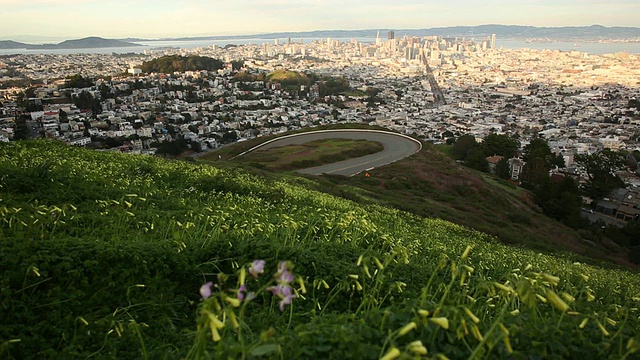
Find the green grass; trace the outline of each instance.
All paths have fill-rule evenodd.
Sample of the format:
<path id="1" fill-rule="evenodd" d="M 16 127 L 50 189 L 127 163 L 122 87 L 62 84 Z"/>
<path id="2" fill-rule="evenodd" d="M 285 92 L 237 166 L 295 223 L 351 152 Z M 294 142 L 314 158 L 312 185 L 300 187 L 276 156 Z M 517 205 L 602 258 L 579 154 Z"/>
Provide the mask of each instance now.
<path id="1" fill-rule="evenodd" d="M 439 219 L 430 219 L 382 206 L 362 204 L 309 189 L 316 183 L 302 178 L 252 175 L 243 170 L 113 153 L 96 152 L 45 141 L 0 144 L 0 359 L 107 358 L 111 359 L 256 358 L 377 358 L 397 351 L 405 359 L 428 350 L 427 358 L 444 355 L 451 359 L 474 358 L 632 358 L 638 349 L 640 279 L 628 270 L 591 266 L 566 255 L 554 256 L 501 244 L 491 237 Z M 296 279 L 290 284 L 298 295 L 281 313 L 278 298 L 264 289 L 275 283 L 278 261 L 289 260 Z M 256 292 L 255 300 L 238 302 L 236 293 L 244 271 L 247 291 Z M 245 272 L 254 259 L 266 260 L 265 272 L 255 279 Z M 199 297 L 200 286 L 209 280 L 216 286 L 207 301 Z M 367 196 L 366 190 L 344 186 L 352 196 Z"/>
<path id="2" fill-rule="evenodd" d="M 494 236 L 503 243 L 516 245 L 550 253 L 570 252 L 584 256 L 580 261 L 588 261 L 596 264 L 605 261 L 634 267 L 625 251 L 618 249 L 608 249 L 602 244 L 584 241 L 578 232 L 542 215 L 536 207 L 532 197 L 528 192 L 510 183 L 484 173 L 461 166 L 441 151 L 441 147 L 425 144 L 422 151 L 395 163 L 369 171 L 371 177 L 358 176 L 350 177 L 330 176 L 310 177 L 310 188 L 366 204 L 375 204 L 392 207 L 421 216 L 447 220 Z"/>
<path id="3" fill-rule="evenodd" d="M 285 135 L 311 132 L 319 130 L 348 129 L 360 129 L 389 130 L 378 126 L 371 126 L 364 124 L 353 123 L 349 124 L 338 124 L 318 126 L 313 128 L 305 128 L 288 132 L 285 134 L 270 135 L 256 138 L 222 147 L 216 151 L 210 152 L 199 158 L 204 161 L 212 161 L 217 162 L 219 157 L 223 160 L 228 160 L 256 146 L 269 140 L 277 138 Z"/>
<path id="4" fill-rule="evenodd" d="M 451 157 L 453 157 L 451 153 L 453 146 L 453 145 L 440 144 L 438 145 L 434 145 L 435 148 L 446 154 Z"/>
<path id="5" fill-rule="evenodd" d="M 383 150 L 383 145 L 379 143 L 365 140 L 341 139 L 328 139 L 314 141 L 299 145 L 291 145 L 261 150 L 259 149 L 246 154 L 236 160 L 274 171 L 293 170 L 317 166 L 375 153 Z"/>

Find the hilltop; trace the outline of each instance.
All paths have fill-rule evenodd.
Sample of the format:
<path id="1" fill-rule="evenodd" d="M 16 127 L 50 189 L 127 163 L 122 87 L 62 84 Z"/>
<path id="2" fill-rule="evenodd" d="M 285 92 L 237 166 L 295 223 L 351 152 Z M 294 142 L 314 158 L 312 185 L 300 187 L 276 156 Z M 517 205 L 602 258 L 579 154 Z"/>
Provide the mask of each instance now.
<path id="1" fill-rule="evenodd" d="M 283 85 L 287 86 L 291 86 L 310 85 L 311 81 L 306 74 L 294 71 L 281 69 L 282 70 L 277 70 L 266 75 L 266 80 L 272 82 L 277 82 Z"/>
<path id="2" fill-rule="evenodd" d="M 223 68 L 223 62 L 219 60 L 208 57 L 198 56 L 192 55 L 188 56 L 172 55 L 167 55 L 144 62 L 141 66 L 142 71 L 149 73 L 155 72 L 164 73 L 205 70 L 212 71 Z"/>
<path id="3" fill-rule="evenodd" d="M 494 238 L 442 220 L 424 218 L 384 206 L 362 204 L 313 190 L 315 181 L 302 178 L 255 176 L 235 167 L 229 169 L 158 158 L 92 151 L 49 141 L 0 143 L 0 251 L 2 322 L 0 326 L 0 355 L 9 359 L 92 357 L 143 358 L 367 358 L 444 355 L 451 359 L 475 357 L 508 358 L 545 358 L 550 356 L 582 358 L 625 358 L 639 350 L 637 303 L 640 297 L 640 280 L 634 272 L 588 265 L 569 255 L 549 255 L 499 244 Z"/>

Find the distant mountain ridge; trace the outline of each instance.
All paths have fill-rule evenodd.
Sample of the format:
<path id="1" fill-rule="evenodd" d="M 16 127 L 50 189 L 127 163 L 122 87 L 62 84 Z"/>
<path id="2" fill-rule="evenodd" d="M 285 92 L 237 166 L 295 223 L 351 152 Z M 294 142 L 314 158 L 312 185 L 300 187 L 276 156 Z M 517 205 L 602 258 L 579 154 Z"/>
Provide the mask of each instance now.
<path id="1" fill-rule="evenodd" d="M 57 44 L 30 44 L 12 41 L 13 40 L 6 40 L 0 41 L 0 49 L 31 49 L 35 50 L 42 49 L 84 49 L 99 48 L 140 46 L 141 45 L 121 40 L 113 39 L 107 39 L 99 37 L 87 37 L 81 39 L 71 40 L 67 40 Z"/>
<path id="2" fill-rule="evenodd" d="M 486 24 L 488 25 L 470 26 L 438 27 L 419 29 L 388 29 L 338 30 L 322 30 L 299 32 L 283 32 L 246 35 L 209 36 L 151 39 L 128 38 L 122 40 L 129 41 L 167 41 L 212 40 L 247 39 L 282 38 L 290 37 L 294 39 L 305 38 L 331 37 L 335 38 L 356 37 L 375 37 L 378 31 L 385 39 L 388 31 L 394 31 L 396 37 L 409 36 L 443 36 L 447 37 L 476 36 L 488 36 L 492 34 L 504 38 L 528 39 L 539 38 L 547 38 L 557 40 L 592 40 L 640 38 L 640 27 L 607 27 L 599 25 L 562 27 L 543 27 L 511 25 Z"/>

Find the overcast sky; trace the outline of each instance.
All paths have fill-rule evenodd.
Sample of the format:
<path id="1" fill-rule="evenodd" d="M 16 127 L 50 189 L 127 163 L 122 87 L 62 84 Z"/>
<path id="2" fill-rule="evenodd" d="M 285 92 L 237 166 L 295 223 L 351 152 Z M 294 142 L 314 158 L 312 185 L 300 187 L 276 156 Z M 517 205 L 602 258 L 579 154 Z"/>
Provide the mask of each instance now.
<path id="1" fill-rule="evenodd" d="M 88 36 L 98 36 L 110 38 L 137 37 L 153 38 L 183 36 L 254 34 L 273 32 L 348 29 L 413 29 L 448 26 L 494 24 L 546 26 L 577 26 L 598 24 L 608 26 L 640 26 L 640 0 L 378 0 L 199 0 L 0 0 L 0 38 L 7 39 L 28 35 L 43 37 L 77 38 Z"/>

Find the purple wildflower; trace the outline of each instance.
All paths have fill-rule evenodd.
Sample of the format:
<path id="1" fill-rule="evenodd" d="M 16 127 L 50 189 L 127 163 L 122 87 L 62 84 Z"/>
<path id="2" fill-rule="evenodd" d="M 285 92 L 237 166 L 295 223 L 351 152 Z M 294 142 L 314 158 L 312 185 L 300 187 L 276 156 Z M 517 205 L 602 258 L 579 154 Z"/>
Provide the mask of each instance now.
<path id="1" fill-rule="evenodd" d="M 291 304 L 291 300 L 296 297 L 292 287 L 287 284 L 278 284 L 280 285 L 269 287 L 267 290 L 271 292 L 273 295 L 278 296 L 281 300 L 279 304 L 280 310 L 283 311 L 286 305 Z"/>
<path id="2" fill-rule="evenodd" d="M 211 281 L 202 285 L 200 289 L 200 293 L 203 299 L 206 299 L 210 297 L 212 293 L 211 286 L 212 288 L 213 283 Z"/>
<path id="3" fill-rule="evenodd" d="M 285 306 L 291 304 L 291 300 L 296 297 L 296 295 L 292 290 L 291 286 L 287 286 L 283 292 L 284 297 L 283 297 L 279 303 L 279 305 L 280 311 L 284 311 Z"/>
<path id="4" fill-rule="evenodd" d="M 255 278 L 256 278 L 261 274 L 264 272 L 265 261 L 263 260 L 254 260 L 248 270 L 251 275 Z"/>
<path id="5" fill-rule="evenodd" d="M 242 284 L 238 290 L 237 297 L 240 301 L 244 300 L 245 293 L 246 291 L 246 286 Z"/>
<path id="6" fill-rule="evenodd" d="M 290 283 L 294 280 L 294 276 L 293 275 L 290 271 L 286 270 L 280 274 L 277 279 L 278 282 L 281 283 L 286 283 L 286 284 Z"/>
<path id="7" fill-rule="evenodd" d="M 281 293 L 280 286 L 271 286 L 267 288 L 267 291 L 269 291 L 273 294 L 271 295 L 277 295 Z"/>
<path id="8" fill-rule="evenodd" d="M 289 268 L 289 264 L 285 261 L 281 261 L 283 262 L 280 262 L 278 267 L 278 271 L 275 276 L 278 283 L 281 284 L 287 284 L 291 283 L 294 279 L 293 273 L 292 273 Z"/>

